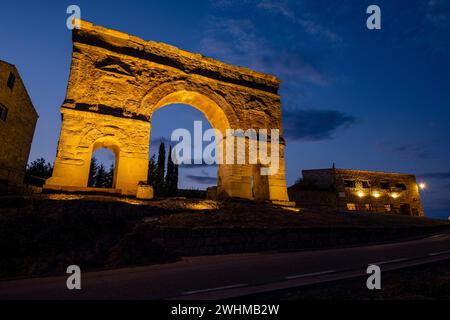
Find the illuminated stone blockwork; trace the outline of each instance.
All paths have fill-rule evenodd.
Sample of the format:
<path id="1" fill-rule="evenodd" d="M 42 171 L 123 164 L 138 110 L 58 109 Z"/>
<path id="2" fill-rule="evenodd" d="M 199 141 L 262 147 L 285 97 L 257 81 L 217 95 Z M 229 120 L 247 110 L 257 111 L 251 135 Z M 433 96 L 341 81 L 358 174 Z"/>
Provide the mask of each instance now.
<path id="1" fill-rule="evenodd" d="M 0 60 L 0 193 L 7 192 L 14 192 L 20 189 L 23 183 L 25 172 L 38 115 L 33 105 L 22 80 L 15 66 L 6 62 Z"/>
<path id="2" fill-rule="evenodd" d="M 110 148 L 116 154 L 116 167 L 113 187 L 128 195 L 136 195 L 138 185 L 146 182 L 148 167 L 148 152 L 152 115 L 156 110 L 170 104 L 178 103 L 191 105 L 201 111 L 213 126 L 225 136 L 226 129 L 280 129 L 279 170 L 272 176 L 261 176 L 259 172 L 260 164 L 219 164 L 217 195 L 224 197 L 237 197 L 260 200 L 288 201 L 284 169 L 284 142 L 281 129 L 281 107 L 278 92 L 279 80 L 273 76 L 230 65 L 196 54 L 180 50 L 170 45 L 148 41 L 117 31 L 97 26 L 82 20 L 81 29 L 73 31 L 73 51 L 70 77 L 65 101 L 61 107 L 62 127 L 53 177 L 48 180 L 46 186 L 52 188 L 69 187 L 86 187 L 92 152 L 101 147 Z M 268 141 L 271 148 L 271 138 L 269 134 Z"/>
<path id="3" fill-rule="evenodd" d="M 289 196 L 299 206 L 320 211 L 332 211 L 351 212 L 355 211 L 366 212 L 381 212 L 417 216 L 425 216 L 420 199 L 419 188 L 414 175 L 405 174 L 329 168 L 331 169 L 303 170 L 303 181 L 289 188 Z"/>

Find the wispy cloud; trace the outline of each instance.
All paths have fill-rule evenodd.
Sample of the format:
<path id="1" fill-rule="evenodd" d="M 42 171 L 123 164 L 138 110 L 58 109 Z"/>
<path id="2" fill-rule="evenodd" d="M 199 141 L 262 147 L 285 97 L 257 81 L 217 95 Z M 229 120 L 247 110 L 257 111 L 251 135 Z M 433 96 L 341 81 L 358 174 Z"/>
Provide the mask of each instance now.
<path id="1" fill-rule="evenodd" d="M 419 159 L 427 159 L 431 157 L 431 153 L 429 149 L 429 144 L 417 143 L 397 144 L 387 143 L 383 143 L 378 146 L 382 149 L 391 152 L 396 153 L 406 157 L 413 157 Z"/>
<path id="2" fill-rule="evenodd" d="M 313 14 L 310 10 L 307 10 L 306 2 L 302 0 L 242 0 L 238 1 L 226 0 L 215 0 L 211 3 L 216 7 L 223 9 L 230 8 L 234 8 L 238 7 L 242 9 L 252 10 L 254 9 L 284 18 L 290 23 L 297 25 L 307 34 L 324 39 L 333 43 L 338 43 L 342 41 L 341 37 L 334 32 L 325 27 L 319 23 L 319 19 L 315 18 Z"/>
<path id="3" fill-rule="evenodd" d="M 257 7 L 280 14 L 291 20 L 295 21 L 297 19 L 297 15 L 294 12 L 289 6 L 287 1 L 264 0 L 263 1 L 258 2 Z"/>
<path id="4" fill-rule="evenodd" d="M 300 81 L 310 83 L 317 85 L 326 85 L 330 82 L 327 76 L 320 71 L 300 53 L 274 47 L 267 41 L 263 37 L 258 35 L 256 28 L 251 20 L 227 19 L 212 17 L 209 22 L 202 41 L 202 50 L 211 56 L 231 63 L 244 66 L 258 71 L 275 74 L 284 80 L 293 81 Z"/>
<path id="5" fill-rule="evenodd" d="M 427 9 L 425 17 L 426 21 L 430 23 L 434 26 L 438 28 L 446 28 L 450 26 L 450 0 L 429 0 L 427 5 Z"/>
<path id="6" fill-rule="evenodd" d="M 198 161 L 200 163 L 196 164 L 195 163 L 194 159 L 192 159 L 191 164 L 182 164 L 181 163 L 180 168 L 192 169 L 207 168 L 212 168 L 217 167 L 217 164 L 207 164 L 203 159 Z"/>
<path id="7" fill-rule="evenodd" d="M 200 184 L 209 185 L 216 184 L 217 182 L 217 178 L 203 175 L 186 175 L 187 178 L 192 181 Z"/>
<path id="8" fill-rule="evenodd" d="M 283 123 L 284 133 L 287 138 L 293 140 L 314 141 L 331 139 L 338 129 L 349 127 L 356 123 L 356 118 L 350 115 L 334 110 L 325 110 L 308 109 L 304 110 L 288 111 L 283 113 Z"/>
<path id="9" fill-rule="evenodd" d="M 298 1 L 276 0 L 261 0 L 257 5 L 257 7 L 272 13 L 276 14 L 280 14 L 292 22 L 302 27 L 305 32 L 313 36 L 317 36 L 322 37 L 334 43 L 342 42 L 342 39 L 336 33 L 326 28 L 311 18 L 311 13 L 309 12 L 301 11 L 293 7 L 293 4 L 300 2 Z"/>

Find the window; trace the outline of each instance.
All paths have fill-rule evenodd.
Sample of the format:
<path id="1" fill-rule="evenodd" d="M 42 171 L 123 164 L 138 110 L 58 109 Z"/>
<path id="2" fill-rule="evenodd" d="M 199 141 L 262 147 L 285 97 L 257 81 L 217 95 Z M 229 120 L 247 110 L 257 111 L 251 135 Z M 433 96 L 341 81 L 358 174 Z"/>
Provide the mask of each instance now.
<path id="1" fill-rule="evenodd" d="M 347 203 L 347 210 L 350 211 L 356 211 L 356 204 L 352 203 Z"/>
<path id="2" fill-rule="evenodd" d="M 2 104 L 0 102 L 0 120 L 5 121 L 6 121 L 7 116 L 8 112 L 8 108 Z"/>
<path id="3" fill-rule="evenodd" d="M 405 184 L 401 183 L 397 183 L 396 186 L 397 189 L 403 191 L 407 190 L 407 188 Z"/>
<path id="4" fill-rule="evenodd" d="M 15 81 L 15 75 L 11 72 L 10 71 L 9 76 L 7 82 L 7 86 L 11 89 L 13 89 Z"/>
<path id="5" fill-rule="evenodd" d="M 386 212 L 391 212 L 392 210 L 392 208 L 390 204 L 385 204 L 384 207 Z"/>
<path id="6" fill-rule="evenodd" d="M 390 189 L 390 183 L 388 182 L 380 182 L 380 188 L 384 190 L 386 190 Z"/>
<path id="7" fill-rule="evenodd" d="M 356 181 L 352 180 L 345 179 L 344 182 L 344 187 L 349 188 L 355 188 L 355 182 Z"/>
<path id="8" fill-rule="evenodd" d="M 361 181 L 362 188 L 368 189 L 369 187 L 370 189 L 370 185 L 369 181 L 365 180 L 366 181 Z"/>

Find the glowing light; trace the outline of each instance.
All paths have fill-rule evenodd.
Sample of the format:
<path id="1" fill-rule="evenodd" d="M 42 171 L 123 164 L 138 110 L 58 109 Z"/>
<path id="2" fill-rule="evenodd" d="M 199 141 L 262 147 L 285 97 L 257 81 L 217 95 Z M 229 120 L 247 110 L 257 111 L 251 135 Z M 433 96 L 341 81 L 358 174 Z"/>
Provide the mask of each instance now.
<path id="1" fill-rule="evenodd" d="M 378 198 L 380 197 L 380 193 L 378 192 L 374 192 L 373 195 L 373 197 Z"/>
<path id="2" fill-rule="evenodd" d="M 422 190 L 426 189 L 426 184 L 424 182 L 420 182 L 422 183 L 419 183 L 419 188 Z"/>
<path id="3" fill-rule="evenodd" d="M 364 193 L 360 191 L 360 192 L 357 193 L 358 197 L 362 198 L 363 197 L 366 195 Z"/>
<path id="4" fill-rule="evenodd" d="M 399 195 L 397 193 L 393 193 L 392 192 L 391 197 L 395 199 L 398 198 Z"/>
<path id="5" fill-rule="evenodd" d="M 299 212 L 301 211 L 300 208 L 292 207 L 282 207 L 283 210 L 291 211 L 295 212 Z"/>

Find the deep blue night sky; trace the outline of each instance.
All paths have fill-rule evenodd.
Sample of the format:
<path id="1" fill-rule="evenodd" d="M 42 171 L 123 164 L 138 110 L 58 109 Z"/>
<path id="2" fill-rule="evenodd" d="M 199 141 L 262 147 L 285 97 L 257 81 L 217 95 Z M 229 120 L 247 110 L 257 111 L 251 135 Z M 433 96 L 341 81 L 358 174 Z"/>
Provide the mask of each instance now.
<path id="1" fill-rule="evenodd" d="M 299 177 L 301 169 L 330 167 L 334 161 L 337 167 L 412 173 L 427 182 L 429 188 L 422 194 L 427 215 L 445 217 L 450 214 L 450 41 L 450 0 L 383 1 L 267 0 L 166 1 L 39 1 L 35 2 L 11 1 L 2 5 L 2 18 L 0 24 L 0 58 L 17 66 L 40 116 L 29 160 L 42 156 L 53 163 L 60 127 L 59 107 L 64 99 L 71 59 L 71 33 L 66 27 L 66 7 L 71 4 L 80 5 L 83 19 L 103 26 L 120 30 L 144 39 L 165 42 L 189 51 L 197 52 L 231 63 L 274 74 L 282 80 L 283 123 L 287 144 L 287 178 L 290 185 Z M 167 107 L 155 113 L 151 147 L 164 137 L 168 138 L 171 130 L 179 127 L 192 128 L 192 120 L 204 118 L 193 108 Z M 181 173 L 183 187 L 204 188 L 214 182 L 214 168 L 185 169 Z M 366 27 L 366 7 L 371 4 L 380 5 L 382 12 L 382 30 L 369 31 Z"/>

